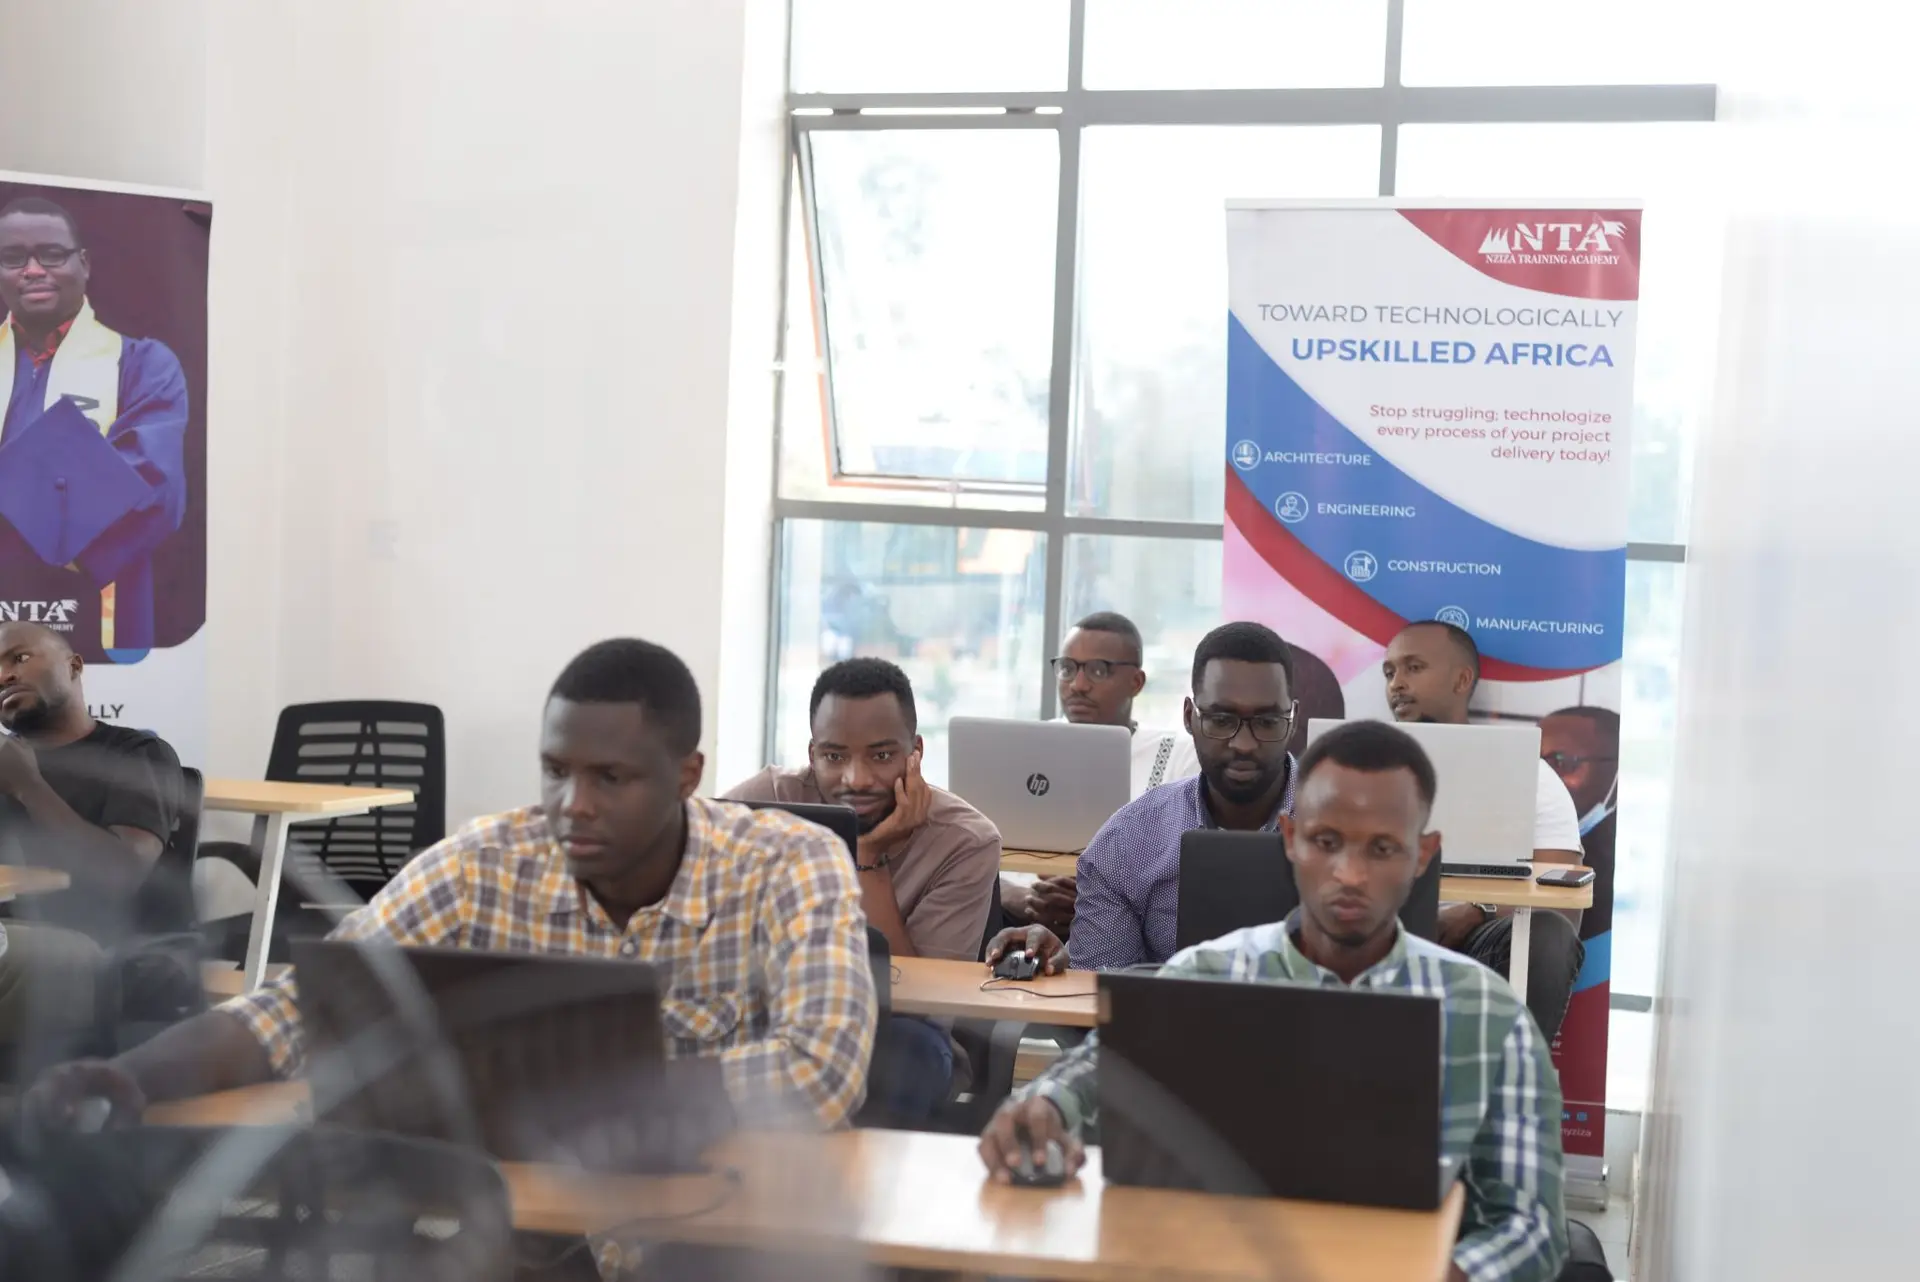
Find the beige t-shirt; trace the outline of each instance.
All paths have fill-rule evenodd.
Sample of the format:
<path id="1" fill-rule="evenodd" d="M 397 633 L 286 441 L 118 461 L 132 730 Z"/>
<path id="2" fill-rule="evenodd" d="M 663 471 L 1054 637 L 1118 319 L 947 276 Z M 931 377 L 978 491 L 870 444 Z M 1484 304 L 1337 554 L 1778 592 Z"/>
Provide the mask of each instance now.
<path id="1" fill-rule="evenodd" d="M 932 797 L 926 820 L 914 834 L 891 869 L 894 893 L 912 943 L 922 956 L 968 961 L 978 958 L 990 908 L 997 909 L 1001 841 L 997 828 L 971 805 L 949 791 L 929 785 Z M 806 769 L 769 767 L 723 794 L 722 800 L 826 803 Z"/>

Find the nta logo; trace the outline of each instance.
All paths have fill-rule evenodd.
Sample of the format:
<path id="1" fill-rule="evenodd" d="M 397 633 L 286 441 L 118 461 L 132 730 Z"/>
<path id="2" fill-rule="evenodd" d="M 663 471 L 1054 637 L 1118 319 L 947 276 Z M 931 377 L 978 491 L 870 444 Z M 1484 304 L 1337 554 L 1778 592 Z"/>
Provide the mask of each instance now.
<path id="1" fill-rule="evenodd" d="M 1046 796 L 1050 789 L 1050 781 L 1046 775 L 1037 772 L 1027 776 L 1026 787 L 1030 794 L 1036 797 Z"/>
<path id="2" fill-rule="evenodd" d="M 57 631 L 72 631 L 73 615 L 79 611 L 79 601 L 72 599 L 51 601 L 39 600 L 0 600 L 0 623 L 24 621 L 38 623 Z"/>
<path id="3" fill-rule="evenodd" d="M 1491 262 L 1531 264 L 1615 263 L 1618 256 L 1617 242 L 1626 236 L 1626 225 L 1622 221 L 1602 218 L 1588 222 L 1521 222 L 1489 229 L 1479 248 L 1479 253 Z"/>

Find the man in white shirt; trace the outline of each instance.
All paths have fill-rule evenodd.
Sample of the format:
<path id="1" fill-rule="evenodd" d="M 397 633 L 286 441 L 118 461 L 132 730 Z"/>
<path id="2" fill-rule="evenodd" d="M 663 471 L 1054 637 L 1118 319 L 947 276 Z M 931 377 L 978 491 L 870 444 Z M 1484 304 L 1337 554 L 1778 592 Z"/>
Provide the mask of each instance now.
<path id="1" fill-rule="evenodd" d="M 1396 721 L 1467 725 L 1469 700 L 1479 678 L 1479 654 L 1470 634 L 1458 627 L 1437 620 L 1410 623 L 1391 642 L 1382 666 L 1390 709 Z M 1557 1032 L 1585 954 L 1578 936 L 1579 913 L 1533 912 L 1527 1005 L 1550 1043 Z M 1439 919 L 1439 942 L 1506 975 L 1510 953 L 1512 917 L 1486 905 L 1442 904 Z M 1579 864 L 1583 861 L 1579 824 L 1571 795 L 1556 772 L 1544 760 L 1539 763 L 1533 858 L 1536 862 Z"/>
<path id="2" fill-rule="evenodd" d="M 1199 764 L 1190 735 L 1182 730 L 1142 729 L 1133 719 L 1133 702 L 1146 684 L 1143 641 L 1137 626 L 1124 616 L 1113 612 L 1097 612 L 1080 619 L 1067 633 L 1058 656 L 1051 660 L 1064 721 L 1079 724 L 1126 726 L 1132 734 L 1131 796 L 1136 799 L 1149 789 L 1199 774 Z M 1074 876 L 1033 878 L 1005 873 L 1000 880 L 1004 925 L 1043 924 L 1064 940 L 1071 928 L 1077 890 Z"/>

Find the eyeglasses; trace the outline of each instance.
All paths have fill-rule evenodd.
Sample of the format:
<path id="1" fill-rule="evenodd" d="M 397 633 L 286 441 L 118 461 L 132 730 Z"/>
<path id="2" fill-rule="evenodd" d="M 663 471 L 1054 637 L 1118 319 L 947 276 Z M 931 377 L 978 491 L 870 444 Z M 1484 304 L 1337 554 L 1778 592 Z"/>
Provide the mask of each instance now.
<path id="1" fill-rule="evenodd" d="M 1049 662 L 1060 680 L 1071 682 L 1083 669 L 1093 683 L 1103 683 L 1112 678 L 1118 668 L 1137 668 L 1143 665 L 1134 662 L 1100 660 L 1080 661 L 1065 657 L 1056 657 Z"/>
<path id="2" fill-rule="evenodd" d="M 1618 760 L 1615 756 L 1579 756 L 1556 751 L 1542 754 L 1542 760 L 1558 774 L 1565 775 L 1593 763 L 1610 763 Z"/>
<path id="3" fill-rule="evenodd" d="M 1196 719 L 1201 735 L 1214 740 L 1232 740 L 1244 724 L 1250 728 L 1256 741 L 1267 743 L 1282 742 L 1290 736 L 1296 708 L 1292 707 L 1284 714 L 1261 714 L 1246 718 L 1230 712 L 1198 710 Z"/>
<path id="4" fill-rule="evenodd" d="M 46 244 L 27 248 L 11 248 L 0 251 L 0 269 L 17 271 L 25 268 L 30 260 L 36 261 L 44 268 L 51 270 L 62 268 L 81 250 L 59 245 Z"/>

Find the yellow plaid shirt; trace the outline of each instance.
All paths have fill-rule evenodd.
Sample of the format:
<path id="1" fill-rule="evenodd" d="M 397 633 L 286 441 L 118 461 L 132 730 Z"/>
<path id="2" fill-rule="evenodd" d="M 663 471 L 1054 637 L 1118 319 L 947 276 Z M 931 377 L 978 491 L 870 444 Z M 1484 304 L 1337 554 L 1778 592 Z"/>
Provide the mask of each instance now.
<path id="1" fill-rule="evenodd" d="M 743 1122 L 842 1125 L 863 1101 L 877 1009 L 856 876 L 845 848 L 831 834 L 782 812 L 694 798 L 687 803 L 687 853 L 667 898 L 618 926 L 574 878 L 538 806 L 480 819 L 418 856 L 383 890 L 331 932 L 334 939 L 390 938 L 397 943 L 634 959 L 661 967 L 669 990 L 661 1012 L 672 1055 L 717 1055 L 736 1112 Z M 293 977 L 288 976 L 218 1008 L 242 1021 L 264 1046 L 277 1077 L 295 1076 L 304 1062 Z"/>

